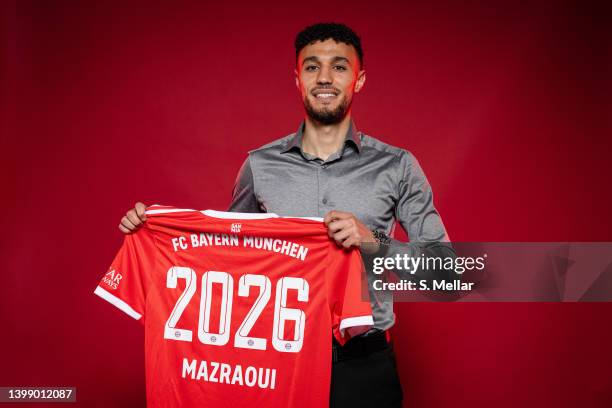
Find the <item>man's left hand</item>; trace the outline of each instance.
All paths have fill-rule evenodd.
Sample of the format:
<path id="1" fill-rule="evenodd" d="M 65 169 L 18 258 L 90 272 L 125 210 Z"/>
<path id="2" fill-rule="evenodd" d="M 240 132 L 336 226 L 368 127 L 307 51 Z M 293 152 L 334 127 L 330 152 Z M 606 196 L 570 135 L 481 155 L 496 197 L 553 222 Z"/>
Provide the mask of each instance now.
<path id="1" fill-rule="evenodd" d="M 325 214 L 324 222 L 328 229 L 328 233 L 331 238 L 335 240 L 338 245 L 347 248 L 354 246 L 360 247 L 364 244 L 375 244 L 377 243 L 370 229 L 368 228 L 356 217 L 352 213 L 333 210 Z"/>

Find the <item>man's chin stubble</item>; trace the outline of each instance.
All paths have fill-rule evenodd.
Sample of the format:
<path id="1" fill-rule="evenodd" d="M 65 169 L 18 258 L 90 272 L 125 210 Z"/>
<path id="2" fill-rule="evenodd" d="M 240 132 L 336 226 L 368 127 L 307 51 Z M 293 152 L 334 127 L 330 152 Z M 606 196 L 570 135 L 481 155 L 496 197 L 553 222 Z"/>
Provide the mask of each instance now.
<path id="1" fill-rule="evenodd" d="M 348 104 L 345 100 L 341 103 L 334 109 L 330 111 L 328 110 L 317 111 L 313 107 L 308 101 L 304 101 L 305 110 L 307 114 L 311 119 L 324 125 L 331 125 L 339 123 L 345 118 L 348 111 Z"/>

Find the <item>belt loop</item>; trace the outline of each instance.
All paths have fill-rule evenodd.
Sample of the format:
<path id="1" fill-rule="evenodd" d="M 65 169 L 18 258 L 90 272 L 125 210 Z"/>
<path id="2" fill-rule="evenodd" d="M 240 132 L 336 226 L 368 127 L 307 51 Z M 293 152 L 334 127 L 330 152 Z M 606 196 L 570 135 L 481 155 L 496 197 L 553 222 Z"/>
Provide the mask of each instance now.
<path id="1" fill-rule="evenodd" d="M 337 346 L 334 344 L 332 344 L 332 362 L 334 363 L 338 362 L 338 353 Z"/>
<path id="2" fill-rule="evenodd" d="M 389 330 L 385 330 L 385 332 L 387 343 L 390 343 L 391 341 L 390 331 Z"/>

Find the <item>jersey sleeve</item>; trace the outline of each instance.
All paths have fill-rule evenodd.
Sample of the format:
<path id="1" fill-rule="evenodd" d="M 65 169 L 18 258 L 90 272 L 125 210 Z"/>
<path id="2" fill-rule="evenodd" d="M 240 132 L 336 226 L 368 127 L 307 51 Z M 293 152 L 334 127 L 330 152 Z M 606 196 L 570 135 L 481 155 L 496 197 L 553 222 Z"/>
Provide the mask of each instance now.
<path id="1" fill-rule="evenodd" d="M 373 326 L 372 311 L 367 290 L 367 283 L 361 279 L 365 278 L 363 262 L 359 250 L 355 249 L 348 251 L 338 247 L 334 244 L 330 249 L 329 269 L 326 274 L 328 278 L 328 296 L 332 318 L 332 332 L 340 344 L 344 344 L 350 337 L 365 332 Z"/>
<path id="2" fill-rule="evenodd" d="M 107 301 L 131 317 L 143 323 L 147 293 L 148 279 L 153 273 L 154 261 L 157 249 L 154 242 L 154 238 L 148 228 L 144 227 L 136 232 L 125 236 L 122 245 L 108 270 L 100 281 L 94 292 L 98 296 Z"/>

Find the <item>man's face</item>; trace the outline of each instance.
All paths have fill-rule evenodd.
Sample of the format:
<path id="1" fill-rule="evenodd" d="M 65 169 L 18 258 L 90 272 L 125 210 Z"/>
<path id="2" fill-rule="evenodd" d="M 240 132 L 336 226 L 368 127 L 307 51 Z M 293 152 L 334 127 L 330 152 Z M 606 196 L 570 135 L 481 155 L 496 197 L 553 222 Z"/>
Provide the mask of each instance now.
<path id="1" fill-rule="evenodd" d="M 341 42 L 337 43 L 332 38 L 324 41 L 319 41 L 308 45 L 300 51 L 295 72 L 296 76 L 296 85 L 301 92 L 306 112 L 311 119 L 326 125 L 338 123 L 346 116 L 350 109 L 353 93 L 359 92 L 365 81 L 365 71 L 361 70 L 357 53 L 354 47 Z"/>

